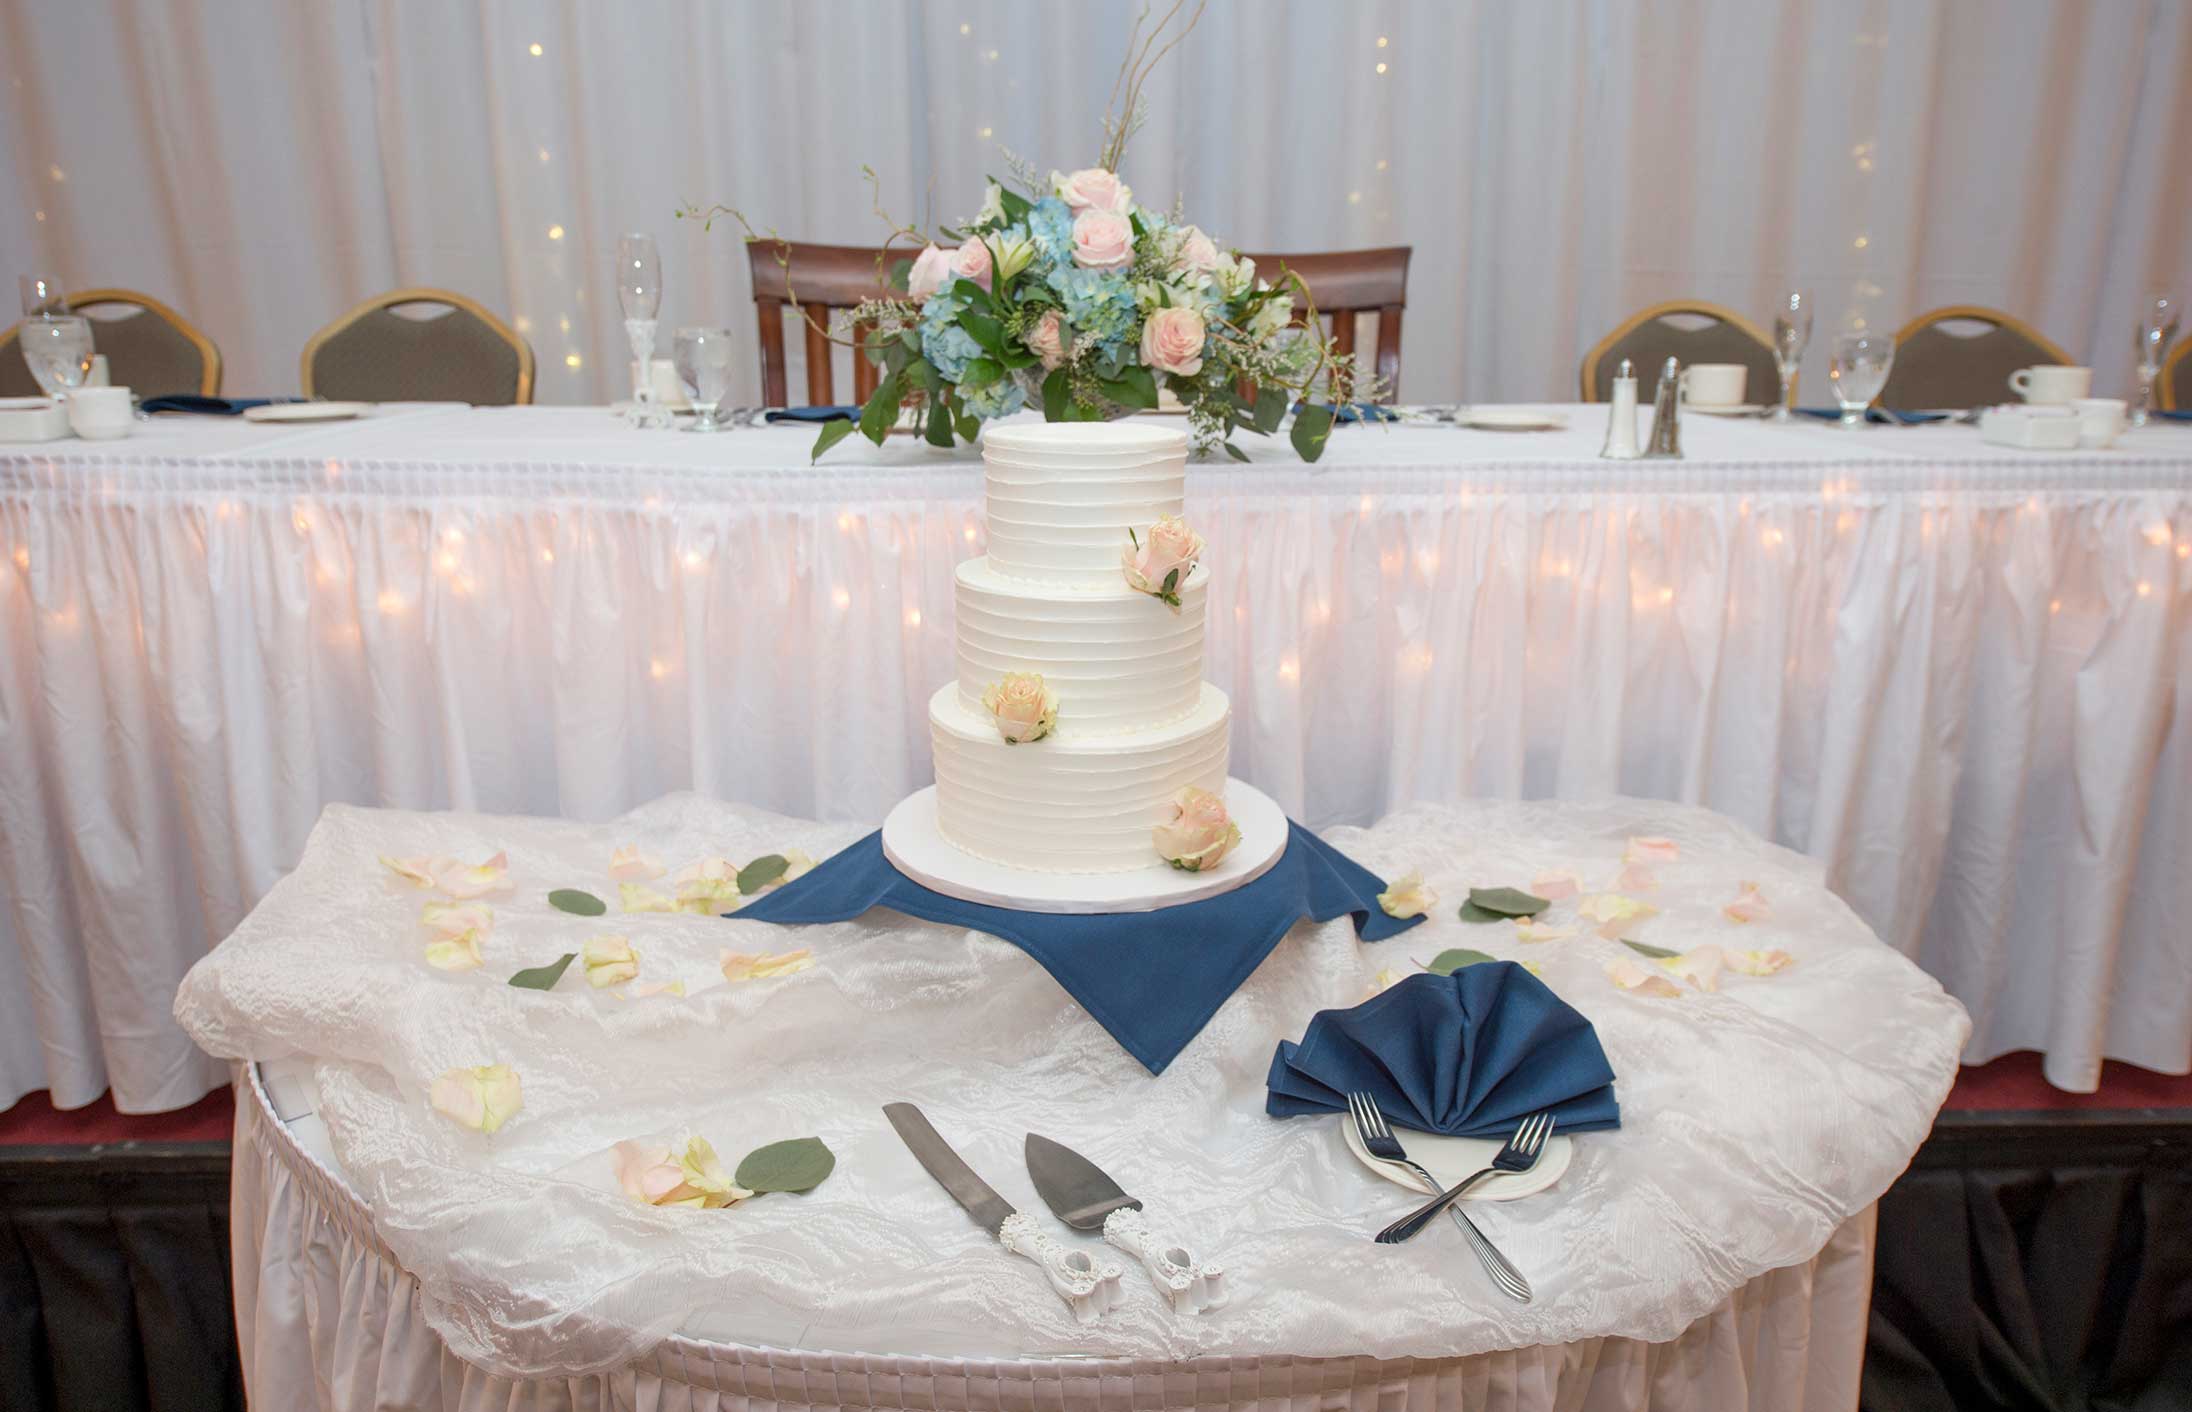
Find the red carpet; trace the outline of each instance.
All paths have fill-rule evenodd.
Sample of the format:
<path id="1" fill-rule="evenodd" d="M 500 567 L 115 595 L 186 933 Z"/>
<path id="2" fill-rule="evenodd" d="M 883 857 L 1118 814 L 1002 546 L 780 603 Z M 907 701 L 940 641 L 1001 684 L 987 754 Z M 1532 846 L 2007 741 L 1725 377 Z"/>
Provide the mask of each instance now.
<path id="1" fill-rule="evenodd" d="M 2040 1054 L 2028 1051 L 2005 1055 L 1985 1065 L 1964 1068 L 1945 1106 L 1952 1111 L 2013 1111 L 2103 1109 L 2192 1109 L 2192 1076 L 2168 1076 L 2119 1062 L 2105 1062 L 2099 1091 L 2091 1095 L 2067 1093 L 2050 1086 L 2042 1075 Z"/>
<path id="2" fill-rule="evenodd" d="M 116 1112 L 110 1094 L 103 1094 L 92 1104 L 66 1112 L 54 1109 L 46 1092 L 34 1092 L 0 1115 L 0 1146 L 47 1145 L 84 1146 L 125 1141 L 160 1142 L 225 1142 L 230 1138 L 233 1120 L 233 1095 L 223 1088 L 185 1109 L 150 1115 L 123 1115 Z"/>

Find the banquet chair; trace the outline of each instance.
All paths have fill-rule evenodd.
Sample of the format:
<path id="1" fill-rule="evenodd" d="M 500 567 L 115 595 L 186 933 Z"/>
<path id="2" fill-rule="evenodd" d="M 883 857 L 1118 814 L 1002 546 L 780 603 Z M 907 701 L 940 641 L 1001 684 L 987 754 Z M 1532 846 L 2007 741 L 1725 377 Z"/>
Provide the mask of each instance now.
<path id="1" fill-rule="evenodd" d="M 2179 342 L 2174 352 L 2167 358 L 2157 379 L 2156 395 L 2158 406 L 2165 410 L 2192 410 L 2192 336 Z"/>
<path id="2" fill-rule="evenodd" d="M 1385 400 L 1396 400 L 1401 368 L 1402 316 L 1405 308 L 1408 267 L 1413 247 L 1402 246 L 1362 250 L 1289 255 L 1253 254 L 1259 277 L 1278 283 L 1283 270 L 1296 274 L 1307 288 L 1321 318 L 1330 317 L 1334 349 L 1343 355 L 1357 351 L 1357 315 L 1375 314 L 1377 330 L 1373 365 Z"/>
<path id="3" fill-rule="evenodd" d="M 2031 365 L 2071 363 L 2071 358 L 2057 345 L 2007 313 L 1982 306 L 1960 305 L 1933 309 L 1911 320 L 1897 331 L 1894 364 L 1877 404 L 1902 409 L 1963 409 L 1993 405 L 2012 398 L 2006 381 L 2015 370 Z"/>
<path id="4" fill-rule="evenodd" d="M 370 297 L 312 336 L 301 357 L 301 384 L 304 396 L 372 402 L 413 401 L 461 401 L 479 406 L 531 403 L 536 362 L 528 343 L 493 313 L 462 294 L 415 286 Z M 442 312 L 421 318 L 395 312 L 407 306 L 438 306 Z"/>
<path id="5" fill-rule="evenodd" d="M 762 402 L 771 408 L 789 405 L 785 328 L 787 317 L 799 318 L 805 341 L 805 364 L 808 404 L 822 406 L 837 404 L 831 342 L 803 313 L 827 326 L 830 314 L 872 299 L 907 297 L 904 291 L 891 288 L 878 264 L 878 249 L 759 240 L 747 243 L 761 350 Z M 881 371 L 864 356 L 853 357 L 853 401 L 864 404 L 880 383 Z M 911 259 L 914 251 L 891 252 L 884 265 L 899 258 Z"/>
<path id="6" fill-rule="evenodd" d="M 1685 367 L 1693 363 L 1737 363 L 1747 368 L 1746 401 L 1771 404 L 1779 394 L 1779 376 L 1769 336 L 1738 312 L 1703 300 L 1677 299 L 1649 306 L 1624 321 L 1584 354 L 1580 370 L 1581 400 L 1593 403 L 1607 401 L 1620 360 L 1631 360 L 1643 397 L 1650 398 L 1663 360 L 1672 355 Z"/>
<path id="7" fill-rule="evenodd" d="M 122 288 L 101 288 L 79 292 L 68 299 L 69 309 L 92 321 L 94 348 L 107 358 L 110 382 L 149 397 L 181 393 L 218 396 L 223 373 L 219 350 L 207 336 L 170 307 L 148 295 Z M 40 392 L 20 354 L 15 328 L 0 336 L 0 396 L 37 396 Z"/>

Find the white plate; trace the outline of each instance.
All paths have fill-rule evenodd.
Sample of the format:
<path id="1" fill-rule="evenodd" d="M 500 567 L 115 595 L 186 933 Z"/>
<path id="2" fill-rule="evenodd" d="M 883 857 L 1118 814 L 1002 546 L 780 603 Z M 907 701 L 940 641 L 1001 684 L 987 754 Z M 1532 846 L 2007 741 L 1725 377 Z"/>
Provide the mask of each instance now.
<path id="1" fill-rule="evenodd" d="M 1686 402 L 1682 404 L 1685 410 L 1713 416 L 1730 417 L 1748 417 L 1758 415 L 1768 410 L 1763 404 L 1704 405 Z"/>
<path id="2" fill-rule="evenodd" d="M 1449 1187 L 1489 1165 L 1503 1146 L 1503 1141 L 1434 1135 L 1395 1129 L 1409 1155 Z M 1548 1140 L 1535 1165 L 1528 1172 L 1498 1175 L 1484 1179 L 1461 1199 L 1467 1201 L 1508 1201 L 1535 1194 L 1553 1186 L 1572 1161 L 1573 1140 L 1557 1134 Z M 1403 1166 L 1374 1159 L 1362 1145 L 1351 1120 L 1345 1113 L 1337 1115 L 1343 1139 L 1354 1156 L 1372 1171 L 1396 1184 L 1426 1195 L 1435 1195 L 1416 1174 Z"/>
<path id="3" fill-rule="evenodd" d="M 1477 429 L 1504 431 L 1537 431 L 1565 429 L 1566 419 L 1543 413 L 1517 409 L 1471 408 L 1463 412 L 1458 419 L 1461 425 Z"/>
<path id="4" fill-rule="evenodd" d="M 316 422 L 355 418 L 369 410 L 372 403 L 326 401 L 321 402 L 273 403 L 246 409 L 242 414 L 245 420 L 256 422 Z"/>

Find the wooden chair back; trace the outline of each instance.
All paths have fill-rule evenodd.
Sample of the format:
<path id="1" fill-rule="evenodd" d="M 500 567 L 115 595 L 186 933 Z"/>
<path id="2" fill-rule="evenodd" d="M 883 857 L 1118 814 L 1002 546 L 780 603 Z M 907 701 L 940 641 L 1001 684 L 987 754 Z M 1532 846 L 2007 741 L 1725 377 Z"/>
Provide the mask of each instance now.
<path id="1" fill-rule="evenodd" d="M 1963 305 L 1938 308 L 1917 316 L 1897 331 L 1894 362 L 1877 404 L 1898 409 L 1969 409 L 2014 399 L 2006 381 L 2015 370 L 2031 365 L 2067 364 L 2073 361 L 2058 345 L 2006 312 L 1982 306 Z M 1943 326 L 1953 324 L 1979 325 L 1976 333 L 1951 333 Z"/>
<path id="2" fill-rule="evenodd" d="M 879 249 L 763 240 L 747 244 L 761 353 L 762 401 L 768 407 L 790 406 L 785 329 L 795 293 L 800 311 L 827 326 L 830 314 L 873 299 L 906 297 L 903 291 L 891 289 L 878 269 Z M 808 405 L 837 405 L 831 342 L 812 322 L 802 320 Z M 853 359 L 853 402 L 865 404 L 881 381 L 881 371 L 857 352 Z M 893 251 L 891 258 L 912 258 L 916 251 Z"/>
<path id="3" fill-rule="evenodd" d="M 214 342 L 172 308 L 148 295 L 122 288 L 100 288 L 78 292 L 67 300 L 70 311 L 91 317 L 94 349 L 107 357 L 110 381 L 146 397 L 183 393 L 218 396 L 223 362 Z M 0 396 L 38 396 L 40 391 L 19 354 L 16 329 L 11 328 L 0 336 Z M 99 317 L 94 311 L 131 310 L 115 318 Z"/>
<path id="4" fill-rule="evenodd" d="M 370 297 L 313 335 L 302 352 L 300 372 L 304 396 L 376 402 L 456 400 L 478 405 L 529 404 L 533 398 L 535 359 L 527 341 L 487 308 L 460 293 L 416 286 Z M 448 312 L 426 319 L 407 318 L 392 311 L 405 305 L 436 305 Z"/>
<path id="5" fill-rule="evenodd" d="M 2156 405 L 2165 410 L 2192 410 L 2192 332 L 2188 332 L 2166 358 L 2157 380 Z"/>
<path id="6" fill-rule="evenodd" d="M 1692 363 L 1735 363 L 1747 368 L 1746 401 L 1771 405 L 1779 396 L 1778 371 L 1769 337 L 1738 312 L 1703 300 L 1677 299 L 1649 306 L 1624 321 L 1585 353 L 1580 368 L 1581 399 L 1590 404 L 1607 400 L 1620 359 L 1629 358 L 1639 382 L 1640 395 L 1649 400 L 1665 358 L 1675 356 L 1685 367 Z M 1689 328 L 1677 320 L 1702 324 Z"/>
<path id="7" fill-rule="evenodd" d="M 1252 254 L 1259 276 L 1277 284 L 1282 268 L 1300 276 L 1321 315 L 1330 317 L 1332 344 L 1339 353 L 1356 353 L 1358 314 L 1376 314 L 1376 341 L 1372 366 L 1389 401 L 1397 399 L 1401 368 L 1402 317 L 1405 309 L 1408 268 L 1412 247 L 1402 246 L 1363 250 L 1286 255 Z"/>

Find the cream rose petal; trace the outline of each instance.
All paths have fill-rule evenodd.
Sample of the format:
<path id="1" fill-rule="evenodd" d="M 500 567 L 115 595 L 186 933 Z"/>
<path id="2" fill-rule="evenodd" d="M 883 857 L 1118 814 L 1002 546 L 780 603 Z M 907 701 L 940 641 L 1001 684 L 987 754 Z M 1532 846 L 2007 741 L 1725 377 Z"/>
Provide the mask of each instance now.
<path id="1" fill-rule="evenodd" d="M 1661 959 L 1657 962 L 1663 969 L 1686 980 L 1697 989 L 1708 992 L 1717 992 L 1718 979 L 1725 960 L 1722 948 L 1711 943 L 1693 949 L 1679 956 Z"/>
<path id="2" fill-rule="evenodd" d="M 1436 906 L 1438 901 L 1437 893 L 1426 885 L 1420 872 L 1413 870 L 1392 883 L 1387 891 L 1378 894 L 1377 899 L 1382 910 L 1394 918 L 1409 918 L 1423 915 Z"/>
<path id="3" fill-rule="evenodd" d="M 626 983 L 636 978 L 640 968 L 640 956 L 628 938 L 620 935 L 590 938 L 582 947 L 582 960 L 589 985 L 597 989 Z"/>
<path id="4" fill-rule="evenodd" d="M 675 900 L 656 889 L 639 883 L 625 882 L 620 884 L 620 906 L 624 912 L 674 912 L 679 910 Z"/>
<path id="5" fill-rule="evenodd" d="M 1671 839 L 1654 836 L 1635 836 L 1628 839 L 1624 855 L 1624 862 L 1673 862 L 1681 856 L 1679 846 Z"/>
<path id="6" fill-rule="evenodd" d="M 506 853 L 499 852 L 482 864 L 468 866 L 459 864 L 440 874 L 437 879 L 439 888 L 451 898 L 470 899 L 503 889 L 506 883 L 507 865 Z"/>
<path id="7" fill-rule="evenodd" d="M 1365 999 L 1380 994 L 1396 985 L 1406 978 L 1406 974 L 1392 968 L 1382 968 L 1373 976 L 1371 986 L 1365 997 Z"/>
<path id="8" fill-rule="evenodd" d="M 484 1066 L 449 1069 L 435 1079 L 428 1095 L 432 1107 L 462 1126 L 488 1134 L 492 1134 L 522 1107 L 522 1088 L 516 1071 L 504 1063 Z"/>
<path id="9" fill-rule="evenodd" d="M 815 963 L 810 950 L 801 949 L 785 953 L 771 954 L 750 954 L 725 950 L 720 953 L 719 964 L 726 980 L 732 982 L 774 978 L 796 974 L 811 968 Z"/>
<path id="10" fill-rule="evenodd" d="M 462 938 L 430 941 L 425 949 L 425 958 L 428 964 L 437 969 L 454 971 L 475 969 L 484 963 L 476 937 L 468 934 Z"/>
<path id="11" fill-rule="evenodd" d="M 1550 901 L 1560 901 L 1577 895 L 1581 889 L 1576 873 L 1565 871 L 1556 871 L 1542 874 L 1532 880 L 1528 889 L 1532 894 Z"/>
<path id="12" fill-rule="evenodd" d="M 1745 881 L 1740 883 L 1737 897 L 1725 905 L 1722 910 L 1727 919 L 1738 924 L 1746 924 L 1764 918 L 1771 910 L 1756 882 Z"/>
<path id="13" fill-rule="evenodd" d="M 637 845 L 618 846 L 612 853 L 609 870 L 611 878 L 618 881 L 646 881 L 661 877 L 666 870 L 664 866 L 643 854 Z"/>
<path id="14" fill-rule="evenodd" d="M 1513 923 L 1517 940 L 1527 943 L 1545 943 L 1568 939 L 1578 934 L 1576 928 L 1555 926 L 1541 923 L 1536 918 L 1514 918 Z"/>
<path id="15" fill-rule="evenodd" d="M 663 996 L 682 998 L 687 994 L 683 980 L 664 981 L 633 985 L 622 991 L 612 993 L 632 999 L 641 999 Z"/>
<path id="16" fill-rule="evenodd" d="M 1625 864 L 1614 884 L 1615 889 L 1625 892 L 1654 890 L 1660 885 L 1650 866 L 1641 862 L 1630 862 Z"/>
<path id="17" fill-rule="evenodd" d="M 1601 893 L 1585 897 L 1579 905 L 1579 915 L 1596 924 L 1598 935 L 1607 940 L 1625 940 L 1632 931 L 1658 912 L 1657 908 L 1640 900 L 1616 893 Z"/>
<path id="18" fill-rule="evenodd" d="M 1771 976 L 1794 964 L 1794 957 L 1786 951 L 1778 949 L 1764 950 L 1753 949 L 1729 952 L 1725 959 L 1729 969 L 1751 976 Z"/>
<path id="19" fill-rule="evenodd" d="M 1624 957 L 1606 963 L 1605 971 L 1610 981 L 1623 991 L 1659 998 L 1679 998 L 1683 992 L 1667 976 L 1650 971 L 1634 960 Z"/>

